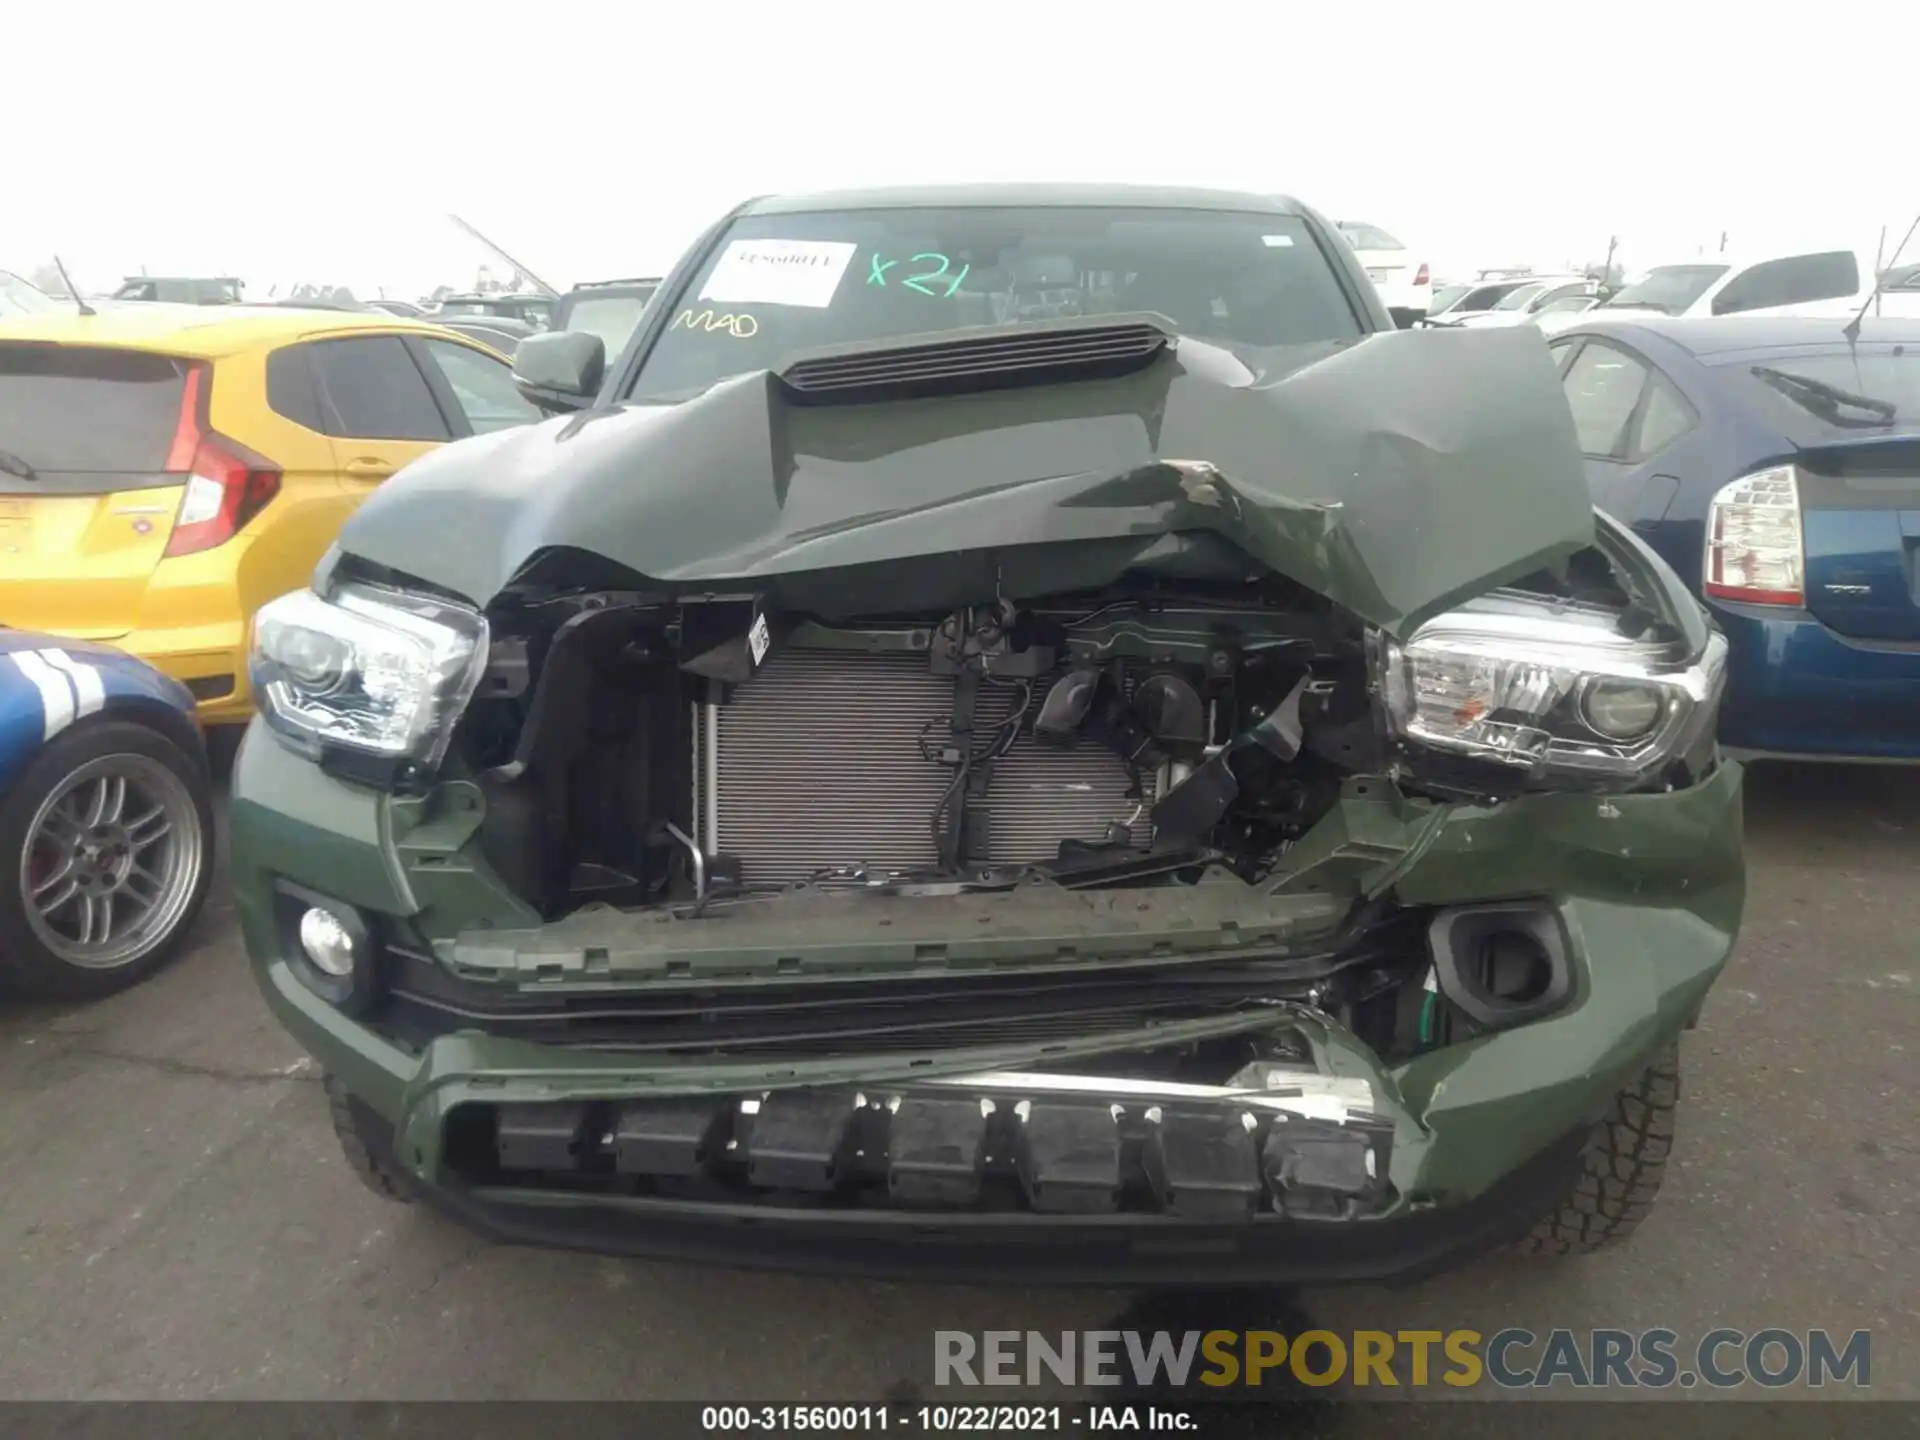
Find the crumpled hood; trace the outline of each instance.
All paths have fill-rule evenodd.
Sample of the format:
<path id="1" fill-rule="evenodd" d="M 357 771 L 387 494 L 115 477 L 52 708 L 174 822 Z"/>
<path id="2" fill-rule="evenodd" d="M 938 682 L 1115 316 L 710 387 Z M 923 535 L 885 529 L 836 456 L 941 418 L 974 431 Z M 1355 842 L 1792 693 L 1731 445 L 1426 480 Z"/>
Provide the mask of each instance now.
<path id="1" fill-rule="evenodd" d="M 682 403 L 596 411 L 450 445 L 410 466 L 371 497 L 342 530 L 340 551 L 486 604 L 516 580 L 759 592 L 776 604 L 830 616 L 897 613 L 1100 586 L 1141 568 L 1172 575 L 1279 572 L 1396 635 L 1469 596 L 1537 569 L 1592 542 L 1594 521 L 1569 413 L 1538 331 L 1407 330 L 1293 351 L 1290 369 L 1256 375 L 1228 350 L 1186 339 L 1134 374 L 929 398 L 845 404 L 805 402 L 768 371 L 743 374 Z"/>

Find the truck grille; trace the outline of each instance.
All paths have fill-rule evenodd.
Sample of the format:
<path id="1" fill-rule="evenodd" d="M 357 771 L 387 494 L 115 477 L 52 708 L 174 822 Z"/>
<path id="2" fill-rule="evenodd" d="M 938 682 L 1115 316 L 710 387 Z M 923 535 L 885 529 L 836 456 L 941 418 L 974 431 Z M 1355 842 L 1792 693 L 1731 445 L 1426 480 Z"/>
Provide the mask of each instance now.
<path id="1" fill-rule="evenodd" d="M 933 754 L 947 734 L 954 681 L 931 672 L 926 654 L 873 654 L 791 648 L 773 654 L 751 681 L 734 689 L 725 704 L 701 706 L 696 715 L 695 810 L 705 851 L 737 857 L 748 884 L 793 883 L 832 869 L 916 870 L 937 864 L 932 816 L 954 772 L 923 755 L 922 744 Z M 1110 824 L 1134 818 L 1140 802 L 1129 797 L 1130 776 L 1118 757 L 1098 746 L 1042 747 L 1026 730 L 996 765 L 983 804 L 989 863 L 1011 864 L 1055 858 L 1062 840 L 1102 841 Z M 1017 688 L 983 686 L 973 722 L 982 745 L 989 727 L 1008 716 L 1021 695 Z M 1143 818 L 1132 827 L 1133 842 L 1144 847 L 1149 831 Z M 1035 681 L 1033 710 L 1052 679 Z"/>

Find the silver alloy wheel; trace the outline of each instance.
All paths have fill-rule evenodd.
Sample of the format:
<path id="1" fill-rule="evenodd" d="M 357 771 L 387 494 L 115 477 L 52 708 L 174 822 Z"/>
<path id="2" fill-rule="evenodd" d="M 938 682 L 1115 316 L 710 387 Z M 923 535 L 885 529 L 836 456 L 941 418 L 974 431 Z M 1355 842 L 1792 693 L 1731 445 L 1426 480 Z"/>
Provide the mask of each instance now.
<path id="1" fill-rule="evenodd" d="M 159 761 L 138 753 L 100 755 L 78 767 L 53 788 L 32 817 L 20 863 L 19 881 L 26 917 L 34 936 L 61 961 L 88 969 L 114 969 L 133 963 L 167 940 L 189 906 L 208 856 L 195 799 L 182 779 Z"/>

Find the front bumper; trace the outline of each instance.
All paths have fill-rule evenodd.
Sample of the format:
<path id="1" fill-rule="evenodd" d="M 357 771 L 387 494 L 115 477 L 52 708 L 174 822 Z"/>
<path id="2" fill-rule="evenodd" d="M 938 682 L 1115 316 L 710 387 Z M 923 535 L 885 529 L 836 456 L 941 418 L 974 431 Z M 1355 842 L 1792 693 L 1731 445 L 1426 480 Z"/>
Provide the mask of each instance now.
<path id="1" fill-rule="evenodd" d="M 1720 713 L 1720 743 L 1737 752 L 1786 758 L 1897 761 L 1920 760 L 1920 650 L 1908 644 L 1859 641 L 1840 636 L 1805 611 L 1714 602 L 1713 608 L 1729 643 L 1727 686 Z"/>
<path id="2" fill-rule="evenodd" d="M 498 1241 L 686 1263 L 904 1281 L 1153 1287 L 1234 1287 L 1284 1284 L 1407 1283 L 1428 1277 L 1522 1236 L 1563 1194 L 1584 1137 L 1574 1133 L 1552 1143 L 1476 1197 L 1456 1205 L 1420 1207 L 1387 1220 L 1281 1219 L 1214 1221 L 1156 1216 L 835 1209 L 814 1204 L 775 1207 L 649 1196 L 583 1196 L 535 1190 L 449 1185 L 423 1186 L 423 1197 L 443 1212 Z M 392 1131 L 368 1110 L 358 1111 L 362 1142 L 375 1150 L 392 1142 Z"/>
<path id="3" fill-rule="evenodd" d="M 977 1073 L 1071 1069 L 1096 1075 L 1149 1046 L 1146 1035 L 1061 1046 L 775 1062 L 687 1060 L 545 1045 L 464 1029 L 411 1047 L 339 1012 L 294 973 L 275 914 L 275 884 L 286 879 L 434 936 L 525 928 L 530 919 L 451 829 L 421 837 L 402 804 L 331 779 L 287 752 L 256 724 L 237 762 L 232 811 L 236 903 L 258 980 L 274 1013 L 358 1102 L 359 1120 L 437 1202 L 501 1237 L 647 1255 L 884 1275 L 1095 1283 L 1263 1283 L 1404 1278 L 1425 1273 L 1520 1231 L 1549 1204 L 1587 1127 L 1692 1018 L 1733 947 L 1743 899 L 1739 767 L 1726 765 L 1697 788 L 1660 796 L 1537 796 L 1492 807 L 1452 806 L 1414 825 L 1389 799 L 1347 799 L 1299 847 L 1303 886 L 1372 885 L 1398 905 L 1425 908 L 1533 897 L 1556 913 L 1568 939 L 1576 991 L 1554 1015 L 1389 1064 L 1329 1018 L 1299 1006 L 1275 1006 L 1257 1025 L 1308 1037 L 1315 1072 L 1365 1084 L 1374 1102 L 1335 1126 L 1301 1126 L 1304 1138 L 1344 1143 L 1365 1135 L 1379 1162 L 1365 1184 L 1348 1163 L 1349 1203 L 1288 1207 L 1280 1174 L 1301 1166 L 1268 1144 L 1269 1124 L 1250 1141 L 1256 1189 L 1225 1183 L 1227 1209 L 1105 1206 L 1102 1214 L 1032 1205 L 1003 1212 L 938 1203 L 839 1206 L 784 1170 L 748 1204 L 658 1185 L 597 1187 L 485 1173 L 461 1160 L 463 1127 L 482 1115 L 501 1133 L 541 1134 L 542 1117 L 567 1116 L 551 1171 L 640 1115 L 704 1116 L 776 1097 L 804 1109 L 820 1098 L 842 1127 L 788 1134 L 774 1158 L 807 1166 L 835 1153 L 855 1103 L 913 1105 L 947 1083 L 970 1105 L 992 1097 L 1002 1112 L 1019 1091 Z M 1137 1165 L 1139 1140 L 1066 1127 L 1080 1137 L 1062 1155 L 1013 1157 L 1013 1173 L 1045 1190 L 1047 1164 Z M 1109 1107 L 1098 1097 L 1078 1118 L 1095 1121 Z"/>

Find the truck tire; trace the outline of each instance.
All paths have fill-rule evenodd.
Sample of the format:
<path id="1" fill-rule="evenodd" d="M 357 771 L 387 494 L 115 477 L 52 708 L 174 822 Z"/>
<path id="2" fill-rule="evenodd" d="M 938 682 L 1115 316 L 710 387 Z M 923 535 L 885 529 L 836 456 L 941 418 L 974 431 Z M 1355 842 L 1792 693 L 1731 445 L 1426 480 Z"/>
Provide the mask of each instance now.
<path id="1" fill-rule="evenodd" d="M 1581 1152 L 1576 1180 L 1558 1205 L 1518 1245 L 1523 1254 L 1546 1256 L 1590 1253 L 1631 1234 L 1649 1213 L 1662 1182 L 1673 1140 L 1680 1089 L 1678 1046 L 1669 1050 L 1614 1098 L 1606 1116 L 1594 1125 Z"/>
<path id="2" fill-rule="evenodd" d="M 367 1187 L 382 1198 L 400 1204 L 410 1204 L 414 1198 L 412 1180 L 393 1157 L 390 1138 L 384 1127 L 361 1102 L 350 1096 L 335 1077 L 327 1075 L 323 1083 L 334 1130 L 348 1164 Z"/>

